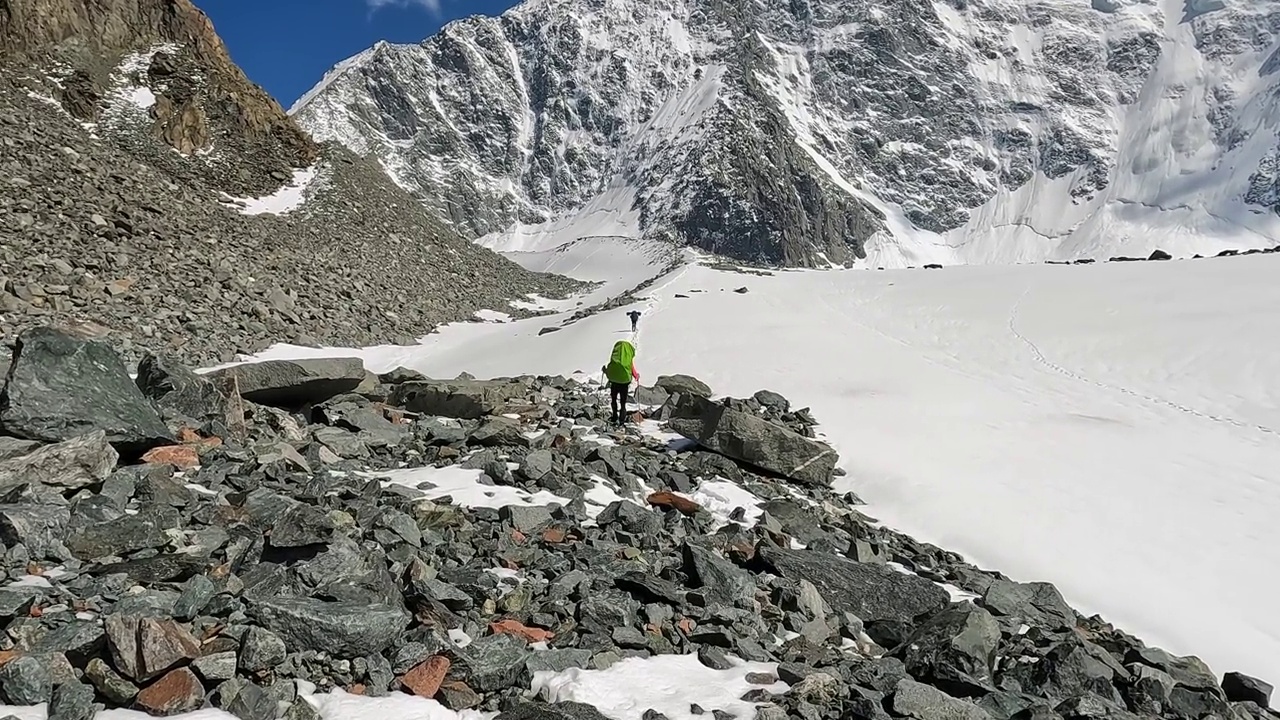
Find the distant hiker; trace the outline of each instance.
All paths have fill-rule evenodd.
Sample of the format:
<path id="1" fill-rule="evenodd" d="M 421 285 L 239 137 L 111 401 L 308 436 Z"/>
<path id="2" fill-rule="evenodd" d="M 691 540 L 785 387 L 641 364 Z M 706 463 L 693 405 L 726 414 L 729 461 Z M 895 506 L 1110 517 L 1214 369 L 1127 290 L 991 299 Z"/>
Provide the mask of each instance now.
<path id="1" fill-rule="evenodd" d="M 632 380 L 639 382 L 639 376 L 634 364 L 635 349 L 631 342 L 620 340 L 614 344 L 609 362 L 602 369 L 609 383 L 611 403 L 611 424 L 621 425 L 625 420 L 629 386 Z"/>
<path id="2" fill-rule="evenodd" d="M 637 328 L 638 320 L 641 314 L 640 311 L 634 310 L 627 313 L 627 314 L 631 321 L 631 328 L 632 332 L 635 332 Z"/>

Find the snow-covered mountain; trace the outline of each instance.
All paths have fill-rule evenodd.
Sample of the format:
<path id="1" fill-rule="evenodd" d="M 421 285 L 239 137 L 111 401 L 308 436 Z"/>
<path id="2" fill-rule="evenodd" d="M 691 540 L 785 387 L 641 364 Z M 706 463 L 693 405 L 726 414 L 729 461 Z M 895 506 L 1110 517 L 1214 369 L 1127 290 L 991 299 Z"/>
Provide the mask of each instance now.
<path id="1" fill-rule="evenodd" d="M 1280 148 L 1276 136 L 1279 3 L 1272 0 L 1016 0 L 756 0 L 527 0 L 499 18 L 475 17 L 451 24 L 419 45 L 378 45 L 338 65 L 289 112 L 320 140 L 336 140 L 377 157 L 396 180 L 465 233 L 498 250 L 537 250 L 582 237 L 621 235 L 675 240 L 738 258 L 805 266 L 845 263 L 864 256 L 873 264 L 1008 262 L 1145 254 L 1158 247 L 1177 255 L 1275 244 L 1280 237 Z"/>

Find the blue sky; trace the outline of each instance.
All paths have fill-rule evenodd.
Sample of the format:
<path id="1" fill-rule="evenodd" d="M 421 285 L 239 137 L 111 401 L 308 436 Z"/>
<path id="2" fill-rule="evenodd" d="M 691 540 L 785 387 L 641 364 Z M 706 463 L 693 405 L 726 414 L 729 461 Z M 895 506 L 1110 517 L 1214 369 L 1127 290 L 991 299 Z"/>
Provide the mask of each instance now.
<path id="1" fill-rule="evenodd" d="M 379 40 L 415 43 L 433 34 L 447 21 L 473 14 L 498 14 L 514 4 L 514 0 L 194 0 L 194 4 L 209 15 L 235 61 L 242 67 L 249 77 L 267 90 L 287 109 L 295 99 L 312 87 L 332 65 L 369 47 Z"/>

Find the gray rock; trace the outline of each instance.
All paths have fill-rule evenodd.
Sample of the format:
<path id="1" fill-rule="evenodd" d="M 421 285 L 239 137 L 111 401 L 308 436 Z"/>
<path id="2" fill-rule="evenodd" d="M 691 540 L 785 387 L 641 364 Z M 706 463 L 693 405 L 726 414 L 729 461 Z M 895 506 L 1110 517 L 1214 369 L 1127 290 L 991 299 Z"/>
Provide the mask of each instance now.
<path id="1" fill-rule="evenodd" d="M 1024 623 L 1032 627 L 1038 627 L 1049 630 L 1057 630 L 1076 627 L 1076 615 L 1053 584 L 1039 582 L 1022 584 L 996 578 L 983 594 L 982 605 L 1005 624 L 1014 627 Z"/>
<path id="2" fill-rule="evenodd" d="M 7 703 L 14 705 L 32 705 L 49 702 L 52 692 L 52 682 L 48 671 L 39 660 L 31 656 L 20 656 L 5 664 L 0 670 L 0 694 Z"/>
<path id="3" fill-rule="evenodd" d="M 78 666 L 85 664 L 89 659 L 98 655 L 105 646 L 105 634 L 101 623 L 96 620 L 77 619 L 53 627 L 38 640 L 31 649 L 34 654 L 62 654 Z"/>
<path id="4" fill-rule="evenodd" d="M 832 609 L 838 612 L 850 612 L 867 622 L 885 620 L 908 622 L 923 615 L 936 613 L 948 604 L 949 597 L 945 590 L 922 577 L 901 573 L 882 565 L 858 563 L 834 556 L 806 550 L 790 550 L 761 546 L 757 556 L 776 573 L 793 581 L 806 580 L 815 586 Z"/>
<path id="5" fill-rule="evenodd" d="M 172 357 L 165 355 L 155 355 L 147 351 L 139 362 L 135 382 L 144 395 L 160 406 L 200 422 L 227 419 L 230 408 L 229 400 L 212 381 L 193 372 Z"/>
<path id="6" fill-rule="evenodd" d="M 1126 662 L 1139 662 L 1162 670 L 1170 675 L 1180 684 L 1192 689 L 1217 690 L 1219 686 L 1213 673 L 1203 661 L 1193 656 L 1179 657 L 1157 648 L 1142 647 L 1130 651 L 1125 658 Z"/>
<path id="7" fill-rule="evenodd" d="M 892 700 L 892 711 L 899 715 L 919 720 L 991 720 L 991 716 L 976 705 L 950 696 L 937 689 L 910 679 L 903 679 L 897 684 Z"/>
<path id="8" fill-rule="evenodd" d="M 703 382 L 691 376 L 680 374 L 659 376 L 654 383 L 654 387 L 662 389 L 671 395 L 681 395 L 705 398 L 710 398 L 712 394 L 711 388 Z"/>
<path id="9" fill-rule="evenodd" d="M 787 413 L 790 409 L 790 403 L 786 398 L 778 393 L 767 390 L 759 390 L 752 397 L 763 406 L 779 413 Z"/>
<path id="10" fill-rule="evenodd" d="M 555 457 L 549 450 L 536 450 L 529 453 L 521 463 L 519 473 L 525 478 L 534 482 L 539 482 L 553 471 Z"/>
<path id="11" fill-rule="evenodd" d="M 963 695 L 978 694 L 994 690 L 993 679 L 995 656 L 1001 637 L 1000 627 L 987 610 L 966 602 L 951 605 L 921 625 L 893 654 L 902 659 L 909 673 L 916 678 Z"/>
<path id="12" fill-rule="evenodd" d="M 256 627 L 250 627 L 241 641 L 241 648 L 239 658 L 239 668 L 249 673 L 256 673 L 274 668 L 285 660 L 287 653 L 285 642 L 277 635 L 271 631 Z"/>
<path id="13" fill-rule="evenodd" d="M 324 358 L 326 359 L 276 360 L 238 365 L 212 372 L 207 376 L 212 382 L 235 388 L 242 398 L 258 404 L 288 408 L 320 403 L 341 394 L 353 391 L 366 378 L 363 363 L 359 358 Z"/>
<path id="14" fill-rule="evenodd" d="M 501 508 L 499 512 L 500 519 L 511 524 L 514 528 L 526 532 L 539 529 L 553 522 L 552 514 L 546 506 L 507 505 Z"/>
<path id="15" fill-rule="evenodd" d="M 500 416 L 486 418 L 477 429 L 470 434 L 468 441 L 473 444 L 488 447 L 508 447 L 527 446 L 530 442 L 524 435 L 524 426 L 517 420 Z"/>
<path id="16" fill-rule="evenodd" d="M 40 587 L 22 586 L 11 586 L 9 587 L 0 587 L 0 620 L 6 623 L 16 617 L 28 615 L 30 609 L 42 596 Z"/>
<path id="17" fill-rule="evenodd" d="M 815 672 L 808 675 L 790 689 L 789 695 L 801 701 L 820 707 L 828 707 L 838 704 L 844 693 L 844 685 L 838 677 L 826 672 Z"/>
<path id="18" fill-rule="evenodd" d="M 93 431 L 66 441 L 38 448 L 26 454 L 0 461 L 0 490 L 17 486 L 24 483 L 38 484 L 61 489 L 79 489 L 100 483 L 111 474 L 118 460 L 118 453 L 107 441 L 105 431 Z"/>
<path id="19" fill-rule="evenodd" d="M 120 675 L 100 658 L 92 658 L 85 667 L 85 678 L 90 681 L 105 700 L 118 705 L 128 705 L 138 693 L 138 687 Z"/>
<path id="20" fill-rule="evenodd" d="M 175 617 L 181 620 L 190 620 L 203 611 L 216 594 L 217 588 L 211 580 L 204 575 L 195 575 L 183 583 L 181 592 L 175 603 L 173 612 Z"/>
<path id="21" fill-rule="evenodd" d="M 454 670 L 460 679 L 473 689 L 482 693 L 491 692 L 528 684 L 528 671 L 526 665 L 529 651 L 522 641 L 508 634 L 498 634 L 479 638 L 464 648 L 455 650 Z"/>
<path id="22" fill-rule="evenodd" d="M 556 648 L 530 653 L 526 661 L 526 668 L 530 674 L 543 671 L 559 673 L 571 668 L 589 668 L 593 654 L 590 650 L 575 648 Z"/>
<path id="23" fill-rule="evenodd" d="M 487 415 L 492 415 L 508 401 L 524 395 L 528 389 L 523 382 L 504 380 L 478 381 L 473 380 L 424 380 L 403 383 L 394 387 L 388 400 L 390 404 L 403 407 L 410 411 L 434 416 L 463 419 L 477 419 Z"/>
<path id="24" fill-rule="evenodd" d="M 305 503 L 296 503 L 284 510 L 271 526 L 270 542 L 273 547 L 285 548 L 327 543 L 335 529 L 333 521 L 328 514 L 313 506 Z"/>
<path id="25" fill-rule="evenodd" d="M 738 567 L 728 560 L 717 556 L 711 550 L 686 542 L 682 548 L 685 572 L 697 588 L 701 589 L 710 599 L 739 607 L 751 607 L 755 595 L 756 585 L 750 573 Z"/>
<path id="26" fill-rule="evenodd" d="M 48 708 L 48 720 L 89 720 L 95 716 L 94 702 L 95 698 L 94 688 L 79 682 L 69 682 L 61 684 L 54 688 Z"/>
<path id="27" fill-rule="evenodd" d="M 403 608 L 377 604 L 364 604 L 349 602 L 331 602 L 306 598 L 252 599 L 249 605 L 249 614 L 263 626 L 277 634 L 295 651 L 313 650 L 326 652 L 339 657 L 356 657 L 380 652 L 391 644 L 409 624 L 410 616 Z"/>
<path id="28" fill-rule="evenodd" d="M 99 342 L 80 339 L 50 328 L 32 328 L 19 337 L 7 383 L 0 395 L 0 430 L 13 436 L 46 442 L 60 442 L 100 430 L 117 450 L 131 455 L 139 454 L 152 447 L 172 442 L 172 437 L 153 406 L 132 381 L 119 357 L 109 346 Z"/>
<path id="29" fill-rule="evenodd" d="M 82 560 L 90 560 L 110 556 L 123 556 L 138 550 L 163 547 L 170 541 L 166 531 L 177 523 L 164 523 L 160 518 L 140 515 L 122 515 L 114 520 L 73 528 L 66 538 L 66 545 L 76 557 Z"/>
<path id="30" fill-rule="evenodd" d="M 0 462 L 26 455 L 43 445 L 39 441 L 27 440 L 5 436 L 0 436 Z M 0 379 L 4 376 L 0 374 Z"/>
<path id="31" fill-rule="evenodd" d="M 219 686 L 210 698 L 214 705 L 242 720 L 275 720 L 279 709 L 278 704 L 261 686 L 243 679 L 233 678 Z"/>
<path id="32" fill-rule="evenodd" d="M 800 435 L 785 427 L 767 421 L 757 416 L 700 398 L 690 398 L 689 402 L 682 404 L 679 415 L 667 421 L 672 430 L 698 442 L 702 447 L 805 485 L 826 486 L 831 482 L 838 456 L 834 449 L 821 442 Z"/>
<path id="33" fill-rule="evenodd" d="M 24 545 L 33 559 L 43 559 L 60 546 L 70 519 L 68 508 L 48 505 L 12 504 L 1 504 L 0 509 L 0 542 L 9 547 L 19 544 Z"/>
<path id="34" fill-rule="evenodd" d="M 331 427 L 319 427 L 312 432 L 315 440 L 325 446 L 340 458 L 366 458 L 369 454 L 369 450 L 366 444 L 354 433 L 341 428 Z"/>
<path id="35" fill-rule="evenodd" d="M 237 653 L 233 651 L 224 651 L 203 656 L 192 661 L 191 667 L 200 677 L 209 682 L 217 682 L 231 679 L 235 676 L 238 665 Z"/>
<path id="36" fill-rule="evenodd" d="M 1269 707 L 1273 686 L 1263 681 L 1239 672 L 1229 672 L 1224 675 L 1221 685 L 1227 699 L 1233 702 L 1251 702 L 1261 707 Z"/>
<path id="37" fill-rule="evenodd" d="M 551 704 L 528 702 L 523 702 L 497 716 L 494 720 L 610 720 L 592 705 L 568 701 Z"/>

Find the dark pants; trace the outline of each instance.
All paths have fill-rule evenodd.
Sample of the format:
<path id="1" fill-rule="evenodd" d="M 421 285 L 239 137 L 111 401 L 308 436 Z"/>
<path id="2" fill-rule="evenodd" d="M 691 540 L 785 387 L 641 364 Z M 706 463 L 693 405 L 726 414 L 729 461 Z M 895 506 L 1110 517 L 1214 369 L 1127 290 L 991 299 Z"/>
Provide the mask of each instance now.
<path id="1" fill-rule="evenodd" d="M 626 406 L 628 399 L 629 383 L 614 383 L 610 382 L 610 395 L 611 399 L 612 421 L 616 423 L 622 423 L 626 415 Z"/>

